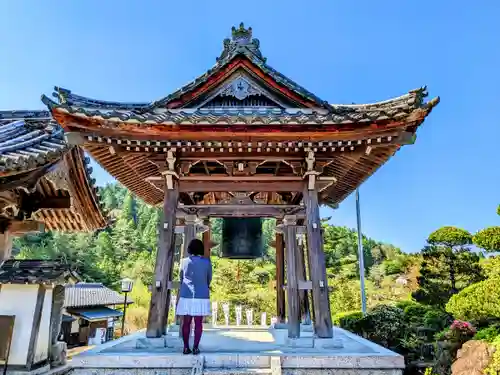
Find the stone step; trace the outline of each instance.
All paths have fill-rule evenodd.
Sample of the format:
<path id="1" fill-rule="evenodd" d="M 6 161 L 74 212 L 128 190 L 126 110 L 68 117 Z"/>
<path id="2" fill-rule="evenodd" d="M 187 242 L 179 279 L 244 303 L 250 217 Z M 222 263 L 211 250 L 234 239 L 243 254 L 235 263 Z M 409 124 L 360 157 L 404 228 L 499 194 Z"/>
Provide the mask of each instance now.
<path id="1" fill-rule="evenodd" d="M 213 368 L 205 368 L 203 371 L 203 375 L 272 375 L 272 371 L 269 369 L 255 369 L 233 368 L 219 368 L 221 369 Z"/>

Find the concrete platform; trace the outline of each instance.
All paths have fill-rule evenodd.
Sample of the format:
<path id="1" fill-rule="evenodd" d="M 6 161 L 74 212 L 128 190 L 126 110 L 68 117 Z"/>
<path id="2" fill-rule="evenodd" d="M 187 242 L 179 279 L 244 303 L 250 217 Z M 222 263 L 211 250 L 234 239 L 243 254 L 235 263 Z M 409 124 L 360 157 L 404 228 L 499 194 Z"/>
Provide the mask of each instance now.
<path id="1" fill-rule="evenodd" d="M 317 339 L 311 336 L 295 340 L 288 340 L 286 330 L 255 327 L 219 327 L 205 330 L 200 344 L 201 356 L 182 356 L 182 342 L 175 331 L 160 339 L 147 339 L 142 332 L 109 342 L 74 357 L 71 363 L 73 375 L 168 375 L 237 374 L 288 375 L 317 374 L 352 375 L 401 375 L 404 364 L 404 357 L 339 328 L 334 328 L 334 340 Z"/>

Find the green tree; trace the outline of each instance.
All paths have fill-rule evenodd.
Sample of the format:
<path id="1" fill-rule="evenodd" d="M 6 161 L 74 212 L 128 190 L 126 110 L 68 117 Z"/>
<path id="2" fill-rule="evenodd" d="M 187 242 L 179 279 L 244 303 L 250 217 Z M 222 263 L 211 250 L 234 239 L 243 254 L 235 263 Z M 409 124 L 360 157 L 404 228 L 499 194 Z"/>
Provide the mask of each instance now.
<path id="1" fill-rule="evenodd" d="M 472 242 L 472 237 L 470 233 L 462 229 L 453 227 L 444 227 L 432 232 L 427 241 L 428 245 L 421 252 L 423 259 L 420 270 L 420 275 L 417 280 L 419 288 L 413 294 L 413 298 L 419 302 L 426 304 L 444 307 L 450 297 L 469 285 L 484 279 L 482 271 L 479 265 L 479 258 L 478 254 L 472 252 L 469 246 Z"/>
<path id="2" fill-rule="evenodd" d="M 474 235 L 473 239 L 473 243 L 477 246 L 489 252 L 493 252 L 500 251 L 500 226 L 493 226 L 495 227 L 490 227 L 479 231 Z"/>

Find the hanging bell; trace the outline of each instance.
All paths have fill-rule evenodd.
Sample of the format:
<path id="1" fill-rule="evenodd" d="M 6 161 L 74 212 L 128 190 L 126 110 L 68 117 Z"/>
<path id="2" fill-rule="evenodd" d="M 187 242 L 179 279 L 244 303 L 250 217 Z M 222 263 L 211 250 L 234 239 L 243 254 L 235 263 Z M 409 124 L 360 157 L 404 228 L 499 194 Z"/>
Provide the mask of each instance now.
<path id="1" fill-rule="evenodd" d="M 222 225 L 222 233 L 221 256 L 223 258 L 236 259 L 254 259 L 261 258 L 264 252 L 263 249 L 262 222 L 262 218 L 224 218 Z"/>

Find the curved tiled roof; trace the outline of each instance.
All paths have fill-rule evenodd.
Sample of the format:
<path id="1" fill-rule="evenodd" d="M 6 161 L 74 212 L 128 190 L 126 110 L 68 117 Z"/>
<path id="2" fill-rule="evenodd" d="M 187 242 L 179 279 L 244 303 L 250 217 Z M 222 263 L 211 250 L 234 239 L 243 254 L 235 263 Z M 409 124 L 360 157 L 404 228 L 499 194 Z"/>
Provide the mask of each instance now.
<path id="1" fill-rule="evenodd" d="M 44 103 L 58 112 L 66 113 L 81 117 L 85 117 L 103 120 L 116 121 L 134 124 L 159 124 L 168 125 L 205 123 L 206 124 L 297 124 L 327 124 L 340 125 L 392 120 L 403 121 L 412 121 L 411 116 L 416 111 L 422 110 L 428 112 L 440 101 L 438 97 L 424 103 L 427 93 L 425 88 L 421 88 L 396 98 L 377 103 L 361 105 L 331 105 L 330 110 L 297 108 L 290 109 L 270 108 L 237 108 L 179 109 L 158 109 L 141 113 L 134 110 L 115 108 L 105 108 L 85 107 L 64 103 L 58 104 L 46 97 L 43 98 Z"/>
<path id="2" fill-rule="evenodd" d="M 0 111 L 0 173 L 4 174 L 19 171 L 24 171 L 34 169 L 55 161 L 68 151 L 69 147 L 64 140 L 63 130 L 52 120 L 49 111 Z"/>
<path id="3" fill-rule="evenodd" d="M 178 89 L 174 92 L 164 97 L 149 103 L 123 103 L 98 100 L 73 94 L 70 90 L 59 87 L 55 87 L 54 97 L 58 98 L 59 101 L 70 106 L 80 106 L 88 108 L 113 109 L 134 110 L 139 113 L 146 112 L 158 107 L 164 107 L 170 102 L 179 98 L 184 94 L 194 89 L 207 81 L 211 77 L 222 70 L 232 61 L 239 56 L 246 58 L 254 64 L 266 74 L 273 78 L 276 82 L 283 85 L 293 92 L 306 99 L 316 103 L 321 108 L 329 108 L 328 102 L 321 99 L 306 89 L 268 65 L 260 50 L 260 43 L 258 39 L 252 37 L 252 28 L 245 29 L 243 23 L 237 28 L 233 27 L 231 39 L 225 39 L 223 45 L 223 51 L 213 67 L 187 84 Z"/>
<path id="4" fill-rule="evenodd" d="M 85 157 L 82 149 L 67 144 L 64 138 L 64 131 L 52 118 L 49 111 L 0 111 L 0 177 L 7 176 L 11 181 L 33 170 L 40 170 L 44 175 L 36 182 L 36 190 L 43 197 L 49 198 L 56 197 L 72 197 L 71 208 L 54 210 L 50 209 L 41 209 L 34 213 L 35 218 L 44 222 L 48 230 L 79 231 L 90 231 L 105 227 L 107 223 L 100 204 L 95 181 L 90 174 L 92 170 L 88 165 L 90 160 Z"/>
<path id="5" fill-rule="evenodd" d="M 0 283 L 38 284 L 51 283 L 64 283 L 71 279 L 78 280 L 78 276 L 71 269 L 69 265 L 58 261 L 36 260 L 21 260 L 9 259 L 11 260 L 6 260 L 0 268 Z"/>
<path id="6" fill-rule="evenodd" d="M 116 305 L 124 304 L 125 300 L 124 297 L 117 292 L 106 287 L 102 284 L 98 283 L 80 283 L 73 285 L 67 285 L 65 289 L 65 298 L 64 307 L 69 308 Z M 127 299 L 127 305 L 133 302 L 129 299 Z"/>

